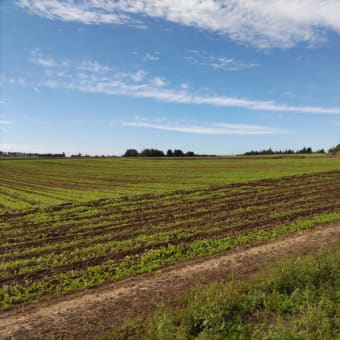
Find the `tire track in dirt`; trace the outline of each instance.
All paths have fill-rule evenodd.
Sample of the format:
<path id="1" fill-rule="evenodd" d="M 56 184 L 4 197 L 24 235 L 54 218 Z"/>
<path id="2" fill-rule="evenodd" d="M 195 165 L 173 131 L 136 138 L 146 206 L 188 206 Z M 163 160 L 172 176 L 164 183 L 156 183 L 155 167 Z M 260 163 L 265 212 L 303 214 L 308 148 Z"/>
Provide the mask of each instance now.
<path id="1" fill-rule="evenodd" d="M 159 270 L 154 273 L 141 275 L 97 288 L 75 293 L 56 301 L 46 299 L 39 304 L 22 306 L 0 314 L 0 339 L 31 339 L 80 338 L 95 338 L 132 317 L 142 317 L 150 314 L 163 299 L 168 300 L 198 284 L 205 284 L 217 280 L 228 280 L 234 273 L 238 276 L 246 277 L 256 272 L 268 263 L 288 255 L 302 255 L 314 252 L 322 248 L 340 245 L 340 223 L 316 228 L 311 230 L 292 234 L 283 239 L 239 248 L 230 252 L 176 264 Z"/>

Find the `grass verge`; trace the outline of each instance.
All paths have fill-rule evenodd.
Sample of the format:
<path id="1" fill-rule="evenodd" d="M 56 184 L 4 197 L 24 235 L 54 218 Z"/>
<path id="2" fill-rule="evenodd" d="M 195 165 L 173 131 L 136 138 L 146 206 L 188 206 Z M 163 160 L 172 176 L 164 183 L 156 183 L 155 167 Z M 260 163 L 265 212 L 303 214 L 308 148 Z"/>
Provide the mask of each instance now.
<path id="1" fill-rule="evenodd" d="M 196 288 L 184 296 L 180 297 L 172 306 L 163 306 L 144 323 L 134 320 L 129 322 L 121 328 L 104 337 L 104 339 L 233 339 L 339 339 L 340 325 L 340 248 L 333 250 L 325 250 L 316 254 L 302 257 L 285 259 L 266 269 L 261 273 L 247 281 L 233 281 L 229 283 L 214 283 L 207 287 Z"/>

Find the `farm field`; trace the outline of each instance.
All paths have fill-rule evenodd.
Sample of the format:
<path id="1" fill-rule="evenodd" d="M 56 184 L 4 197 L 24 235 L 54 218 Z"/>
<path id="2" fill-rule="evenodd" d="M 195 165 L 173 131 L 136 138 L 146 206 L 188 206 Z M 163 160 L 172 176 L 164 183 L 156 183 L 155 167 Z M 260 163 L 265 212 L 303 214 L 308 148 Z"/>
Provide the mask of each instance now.
<path id="1" fill-rule="evenodd" d="M 263 179 L 340 169 L 340 158 L 336 158 L 321 156 L 306 156 L 295 155 L 287 157 L 244 157 L 191 159 L 128 159 L 124 158 L 104 159 L 50 159 L 0 160 L 0 210 L 17 209 L 24 209 L 35 206 L 39 207 L 70 202 L 74 203 L 105 198 L 114 198 L 149 193 L 162 193 L 177 190 L 188 190 L 205 187 Z"/>
<path id="2" fill-rule="evenodd" d="M 237 246 L 279 237 L 285 234 L 340 220 L 340 173 L 339 158 L 326 158 L 232 159 L 153 160 L 98 159 L 70 160 L 17 160 L 1 161 L 1 185 L 3 196 L 0 229 L 2 242 L 0 246 L 0 303 L 3 310 L 25 303 L 39 300 L 44 297 L 60 295 L 155 270 L 165 265 L 233 249 Z"/>

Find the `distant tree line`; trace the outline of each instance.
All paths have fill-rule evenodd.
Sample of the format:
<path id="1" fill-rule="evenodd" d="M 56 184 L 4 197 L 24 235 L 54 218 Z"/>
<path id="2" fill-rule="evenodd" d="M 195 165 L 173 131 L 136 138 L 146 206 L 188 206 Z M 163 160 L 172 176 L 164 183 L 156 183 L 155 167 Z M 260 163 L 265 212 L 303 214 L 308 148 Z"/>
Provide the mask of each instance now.
<path id="1" fill-rule="evenodd" d="M 66 157 L 65 153 L 34 153 L 16 152 L 8 152 L 0 151 L 0 157 L 35 157 L 54 158 L 61 158 Z"/>
<path id="2" fill-rule="evenodd" d="M 88 158 L 91 156 L 87 154 L 83 155 L 80 153 L 76 154 L 74 154 L 70 155 L 70 158 Z"/>
<path id="3" fill-rule="evenodd" d="M 338 146 L 329 149 L 328 152 L 331 154 L 336 154 L 340 153 L 340 144 L 336 145 Z"/>
<path id="4" fill-rule="evenodd" d="M 168 149 L 165 153 L 161 150 L 156 149 L 152 148 L 148 148 L 139 152 L 135 149 L 129 149 L 124 153 L 123 157 L 207 157 L 216 156 L 214 155 L 202 155 L 196 154 L 192 151 L 184 152 L 183 151 L 179 149 L 173 149 L 175 150 Z"/>
<path id="5" fill-rule="evenodd" d="M 168 149 L 166 153 L 161 150 L 156 149 L 152 148 L 147 148 L 139 152 L 135 149 L 127 149 L 123 156 L 126 157 L 191 157 L 196 156 L 193 151 L 189 151 L 185 153 L 181 150 L 179 149 L 170 150 L 172 149 Z"/>
<path id="6" fill-rule="evenodd" d="M 180 149 L 168 149 L 165 153 L 161 150 L 154 148 L 146 148 L 140 152 L 135 149 L 127 149 L 123 156 L 124 157 L 216 157 L 216 155 L 202 154 L 196 154 L 192 151 L 184 152 Z M 303 147 L 302 149 L 294 151 L 293 149 L 281 150 L 276 151 L 271 148 L 258 151 L 255 150 L 249 151 L 239 155 L 240 156 L 273 155 L 288 154 L 304 154 L 321 153 L 325 153 L 324 149 L 313 151 L 312 147 Z M 12 152 L 0 151 L 0 157 L 27 157 L 50 158 L 64 158 L 66 157 L 65 153 L 34 153 L 16 152 Z M 71 158 L 87 158 L 91 157 L 112 158 L 118 156 L 110 155 L 97 155 L 91 156 L 87 154 L 84 155 L 80 153 L 68 156 Z M 329 149 L 327 153 L 334 154 L 340 154 L 340 144 L 336 145 L 338 146 Z"/>
<path id="7" fill-rule="evenodd" d="M 19 157 L 28 158 L 30 157 L 35 158 L 64 158 L 68 157 L 65 153 L 35 153 L 15 152 L 8 152 L 0 151 L 0 157 L 14 157 L 21 158 Z M 92 155 L 77 153 L 79 154 L 73 154 L 69 156 L 71 158 L 101 158 L 113 158 L 118 156 L 110 155 Z"/>
<path id="8" fill-rule="evenodd" d="M 241 155 L 245 156 L 262 155 L 266 155 L 285 154 L 302 154 L 321 153 L 325 153 L 325 150 L 323 149 L 313 151 L 311 147 L 303 147 L 302 149 L 295 151 L 290 149 L 284 150 L 280 150 L 276 151 L 271 149 L 272 148 L 262 150 L 260 151 L 256 151 L 252 150 Z"/>
<path id="9" fill-rule="evenodd" d="M 105 155 L 103 154 L 99 155 L 95 155 L 83 154 L 79 153 L 77 154 L 73 154 L 68 157 L 73 158 L 115 158 L 118 156 L 112 155 Z"/>

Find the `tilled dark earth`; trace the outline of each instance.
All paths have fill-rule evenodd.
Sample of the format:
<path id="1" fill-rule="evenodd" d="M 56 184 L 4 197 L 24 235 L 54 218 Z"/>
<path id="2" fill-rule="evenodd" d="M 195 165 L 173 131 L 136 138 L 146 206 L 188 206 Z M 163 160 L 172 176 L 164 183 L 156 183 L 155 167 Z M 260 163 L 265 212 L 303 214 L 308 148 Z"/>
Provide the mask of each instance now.
<path id="1" fill-rule="evenodd" d="M 36 208 L 18 211 L 8 211 L 0 216 L 0 232 L 2 242 L 0 246 L 0 283 L 2 291 L 3 309 L 47 297 L 98 285 L 115 280 L 114 274 L 106 274 L 112 267 L 133 259 L 140 259 L 154 252 L 168 249 L 172 246 L 176 246 L 184 253 L 196 241 L 242 236 L 255 231 L 270 230 L 278 226 L 306 220 L 325 214 L 340 212 L 340 171 L 332 171 L 319 173 L 237 184 L 232 184 L 188 191 L 179 191 L 158 195 L 149 194 L 117 199 L 103 199 L 79 204 L 69 203 L 40 209 Z M 124 277 L 137 274 L 132 272 Z"/>

